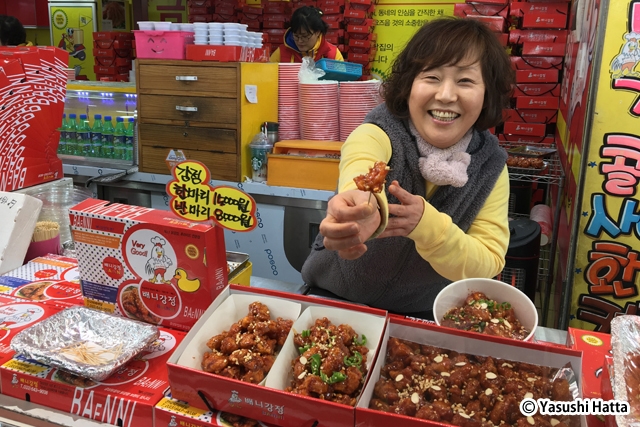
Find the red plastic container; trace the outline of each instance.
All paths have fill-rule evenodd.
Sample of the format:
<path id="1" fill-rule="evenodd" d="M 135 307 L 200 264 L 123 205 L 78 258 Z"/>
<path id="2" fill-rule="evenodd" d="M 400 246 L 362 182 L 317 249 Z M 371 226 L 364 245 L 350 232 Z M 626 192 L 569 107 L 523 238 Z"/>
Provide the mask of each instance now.
<path id="1" fill-rule="evenodd" d="M 193 43 L 193 33 L 184 31 L 147 31 L 133 30 L 135 36 L 136 44 L 137 57 L 143 59 L 185 59 L 186 51 L 186 46 Z"/>

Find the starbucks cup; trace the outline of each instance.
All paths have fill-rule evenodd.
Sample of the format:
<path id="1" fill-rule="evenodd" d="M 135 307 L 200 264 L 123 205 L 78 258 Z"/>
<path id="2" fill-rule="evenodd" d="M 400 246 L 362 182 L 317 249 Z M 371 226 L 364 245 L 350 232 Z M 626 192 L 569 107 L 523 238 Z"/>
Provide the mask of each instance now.
<path id="1" fill-rule="evenodd" d="M 252 175 L 252 180 L 255 182 L 267 182 L 267 168 L 268 154 L 272 152 L 273 146 L 262 132 L 256 135 L 249 145 Z"/>

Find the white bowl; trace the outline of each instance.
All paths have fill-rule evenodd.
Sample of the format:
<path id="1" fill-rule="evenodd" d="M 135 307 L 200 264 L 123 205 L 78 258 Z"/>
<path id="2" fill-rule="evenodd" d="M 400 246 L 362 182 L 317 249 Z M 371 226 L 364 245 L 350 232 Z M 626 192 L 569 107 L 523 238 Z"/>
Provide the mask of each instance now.
<path id="1" fill-rule="evenodd" d="M 515 287 L 503 282 L 491 279 L 477 278 L 471 278 L 454 282 L 442 289 L 436 297 L 434 302 L 433 313 L 436 324 L 440 325 L 441 320 L 449 309 L 462 306 L 470 293 L 475 291 L 484 293 L 490 299 L 495 300 L 500 303 L 505 302 L 510 303 L 516 316 L 524 328 L 531 332 L 523 341 L 528 341 L 532 339 L 538 324 L 538 312 L 533 302 L 521 291 Z"/>
<path id="2" fill-rule="evenodd" d="M 180 23 L 180 28 L 182 31 L 193 32 L 195 31 L 195 26 L 194 24 L 186 23 L 182 23 L 181 25 Z"/>
<path id="3" fill-rule="evenodd" d="M 214 45 L 222 45 L 224 44 L 224 40 L 221 38 L 209 38 L 209 44 Z"/>
<path id="4" fill-rule="evenodd" d="M 209 39 L 207 36 L 201 37 L 196 36 L 194 39 L 194 42 L 196 42 L 203 43 L 201 42 L 207 43 Z"/>
<path id="5" fill-rule="evenodd" d="M 171 30 L 171 27 L 172 23 L 170 22 L 158 22 L 157 20 L 154 24 L 155 30 L 160 31 L 167 31 Z"/>
<path id="6" fill-rule="evenodd" d="M 155 23 L 151 21 L 138 21 L 138 25 L 140 30 L 147 31 L 151 31 L 155 29 Z"/>

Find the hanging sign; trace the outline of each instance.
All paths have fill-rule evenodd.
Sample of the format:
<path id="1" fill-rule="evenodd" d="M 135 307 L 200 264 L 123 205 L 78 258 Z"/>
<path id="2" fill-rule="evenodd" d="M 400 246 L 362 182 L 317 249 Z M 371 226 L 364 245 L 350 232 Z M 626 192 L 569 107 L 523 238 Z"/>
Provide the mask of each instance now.
<path id="1" fill-rule="evenodd" d="M 204 164 L 197 161 L 189 160 L 178 163 L 172 170 L 173 179 L 167 185 L 166 190 L 171 199 L 169 204 L 172 211 L 181 218 L 193 221 L 204 221 L 211 220 L 222 227 L 237 232 L 247 232 L 253 230 L 257 224 L 256 212 L 257 208 L 254 199 L 246 193 L 235 187 L 223 186 L 212 187 L 210 183 L 210 172 Z"/>

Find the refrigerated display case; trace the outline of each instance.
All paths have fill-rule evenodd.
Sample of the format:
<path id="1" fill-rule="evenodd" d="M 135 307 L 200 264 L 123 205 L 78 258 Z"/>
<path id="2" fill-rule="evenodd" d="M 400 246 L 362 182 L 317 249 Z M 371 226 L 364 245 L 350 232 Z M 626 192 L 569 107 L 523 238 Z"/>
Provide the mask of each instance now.
<path id="1" fill-rule="evenodd" d="M 122 117 L 127 124 L 129 118 L 133 118 L 135 126 L 133 144 L 133 153 L 132 160 L 128 160 L 100 157 L 91 157 L 78 155 L 58 154 L 65 164 L 101 167 L 108 168 L 126 168 L 137 163 L 137 99 L 135 83 L 121 82 L 84 82 L 80 83 L 69 83 L 67 87 L 67 94 L 64 112 L 67 118 L 74 113 L 78 118 L 83 114 L 87 115 L 89 126 L 93 128 L 95 115 L 99 114 L 103 120 L 105 116 L 110 116 L 114 125 L 118 117 Z"/>

